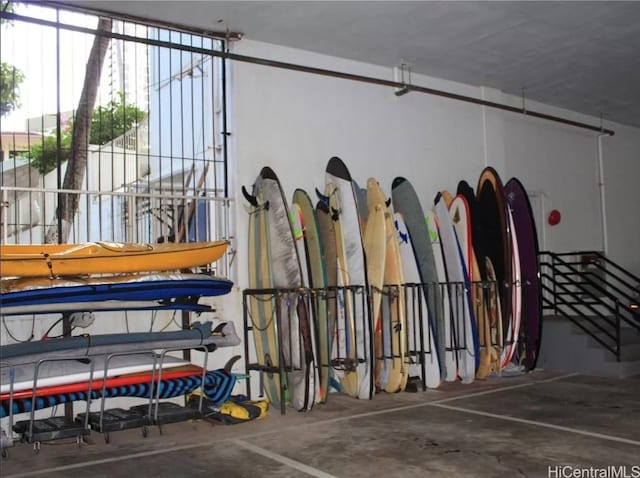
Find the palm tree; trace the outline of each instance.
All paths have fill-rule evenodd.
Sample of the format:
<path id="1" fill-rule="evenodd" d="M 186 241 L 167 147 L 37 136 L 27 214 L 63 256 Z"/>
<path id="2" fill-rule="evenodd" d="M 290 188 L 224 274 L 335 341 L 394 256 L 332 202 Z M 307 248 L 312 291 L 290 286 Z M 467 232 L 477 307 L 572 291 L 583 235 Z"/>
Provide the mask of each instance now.
<path id="1" fill-rule="evenodd" d="M 86 172 L 88 153 L 88 142 L 91 132 L 91 119 L 97 96 L 104 61 L 110 40 L 108 33 L 112 31 L 112 18 L 100 18 L 91 51 L 88 58 L 85 77 L 73 127 L 73 133 L 71 147 L 71 157 L 65 173 L 62 188 L 66 190 L 80 190 Z M 58 193 L 57 221 L 46 230 L 45 243 L 66 243 L 79 203 L 79 196 L 75 193 Z"/>

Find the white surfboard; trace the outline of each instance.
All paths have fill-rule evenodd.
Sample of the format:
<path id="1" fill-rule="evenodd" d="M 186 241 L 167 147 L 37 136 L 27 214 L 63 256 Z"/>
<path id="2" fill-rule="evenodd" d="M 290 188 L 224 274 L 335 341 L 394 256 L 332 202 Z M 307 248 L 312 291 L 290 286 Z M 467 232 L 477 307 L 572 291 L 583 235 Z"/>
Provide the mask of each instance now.
<path id="1" fill-rule="evenodd" d="M 453 323 L 455 330 L 453 335 L 455 339 L 454 344 L 457 350 L 458 366 L 458 374 L 462 382 L 466 384 L 472 383 L 475 379 L 476 357 L 471 312 L 469 305 L 468 293 L 465 289 L 465 272 L 466 266 L 463 264 L 460 249 L 445 200 L 441 197 L 435 206 L 435 210 L 440 226 L 439 231 L 447 270 L 448 282 L 453 285 L 450 291 L 454 319 Z"/>
<path id="2" fill-rule="evenodd" d="M 411 376 L 423 376 L 422 366 L 424 366 L 425 385 L 429 388 L 438 388 L 441 382 L 440 373 L 440 368 L 435 337 L 429 326 L 428 310 L 426 298 L 422 297 L 422 287 L 417 285 L 421 282 L 420 276 L 409 233 L 401 214 L 394 213 L 394 223 L 396 227 L 405 282 L 408 286 L 413 283 L 414 299 L 407 306 L 408 351 L 415 353 L 417 360 L 412 361 L 409 370 Z"/>
<path id="3" fill-rule="evenodd" d="M 361 223 L 361 216 L 359 212 L 353 183 L 349 172 L 343 162 L 338 157 L 334 157 L 329 160 L 326 170 L 326 180 L 328 184 L 332 184 L 336 187 L 329 200 L 337 199 L 338 208 L 334 208 L 332 203 L 332 212 L 339 215 L 342 233 L 340 238 L 336 237 L 336 244 L 341 240 L 344 248 L 345 263 L 341 271 L 343 286 L 361 286 L 362 290 L 351 298 L 351 305 L 348 296 L 346 301 L 347 307 L 346 313 L 354 316 L 349 319 L 355 331 L 355 354 L 357 361 L 355 380 L 351 379 L 351 383 L 345 384 L 348 374 L 343 379 L 343 384 L 347 393 L 362 399 L 371 399 L 374 393 L 372 367 L 371 338 L 369 320 L 365 305 L 365 301 L 361 300 L 368 286 L 366 275 L 366 270 Z"/>
<path id="4" fill-rule="evenodd" d="M 430 284 L 428 288 L 440 288 L 442 304 L 439 305 L 442 311 L 443 319 L 441 325 L 437 329 L 437 340 L 444 344 L 445 351 L 444 353 L 443 376 L 445 380 L 450 382 L 457 380 L 457 354 L 453 348 L 451 319 L 450 321 L 451 313 L 449 289 L 443 284 L 447 282 L 447 277 L 439 230 L 439 226 L 437 216 L 433 210 L 428 210 L 425 219 L 427 225 L 435 262 L 435 265 L 439 283 L 435 284 Z"/>
<path id="5" fill-rule="evenodd" d="M 521 321 L 521 304 L 522 306 L 521 295 L 522 291 L 521 284 L 521 275 L 519 253 L 518 242 L 510 206 L 507 210 L 507 217 L 512 244 L 512 267 L 513 283 L 508 285 L 511 289 L 512 310 L 512 316 L 508 326 L 508 331 L 501 362 L 502 368 L 506 367 L 513 357 L 517 346 Z"/>

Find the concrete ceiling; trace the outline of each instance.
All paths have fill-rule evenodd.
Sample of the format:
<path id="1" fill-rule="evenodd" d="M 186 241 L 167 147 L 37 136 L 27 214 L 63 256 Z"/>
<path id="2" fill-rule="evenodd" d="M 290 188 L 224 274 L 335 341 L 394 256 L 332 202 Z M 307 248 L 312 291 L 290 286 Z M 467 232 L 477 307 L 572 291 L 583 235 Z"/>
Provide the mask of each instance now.
<path id="1" fill-rule="evenodd" d="M 527 97 L 535 100 L 614 121 L 640 127 L 640 2 L 519 2 L 452 1 L 444 2 L 394 1 L 349 2 L 313 1 L 286 2 L 260 1 L 150 1 L 82 0 L 73 3 L 95 8 L 211 30 L 229 30 L 241 32 L 248 39 L 283 45 L 390 67 L 399 65 L 402 59 L 412 64 L 412 71 L 435 77 L 476 85 L 483 85 L 517 95 L 525 88 Z"/>

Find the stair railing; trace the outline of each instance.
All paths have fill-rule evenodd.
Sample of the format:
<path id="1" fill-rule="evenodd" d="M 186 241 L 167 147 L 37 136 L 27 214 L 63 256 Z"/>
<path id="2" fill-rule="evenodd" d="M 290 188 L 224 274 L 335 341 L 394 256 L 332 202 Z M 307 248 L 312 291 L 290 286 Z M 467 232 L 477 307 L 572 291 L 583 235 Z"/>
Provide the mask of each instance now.
<path id="1" fill-rule="evenodd" d="M 567 253 L 555 253 L 548 251 L 540 252 L 541 282 L 543 293 L 543 309 L 553 310 L 555 314 L 570 320 L 607 350 L 614 354 L 618 362 L 621 358 L 621 325 L 628 325 L 640 331 L 640 312 L 637 307 L 640 279 L 632 273 L 595 251 L 583 251 Z"/>

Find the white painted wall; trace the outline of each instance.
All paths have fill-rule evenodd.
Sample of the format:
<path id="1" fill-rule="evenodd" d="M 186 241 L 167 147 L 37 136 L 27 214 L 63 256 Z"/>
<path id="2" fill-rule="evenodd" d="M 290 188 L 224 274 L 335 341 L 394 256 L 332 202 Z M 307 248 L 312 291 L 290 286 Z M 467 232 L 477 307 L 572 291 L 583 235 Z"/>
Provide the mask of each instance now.
<path id="1" fill-rule="evenodd" d="M 484 165 L 493 165 L 505 180 L 516 175 L 533 194 L 540 218 L 538 226 L 546 248 L 556 250 L 603 249 L 597 163 L 597 134 L 519 115 L 417 93 L 396 97 L 389 88 L 235 62 L 230 67 L 230 181 L 236 254 L 231 277 L 236 283 L 233 293 L 219 300 L 217 317 L 236 322 L 238 333 L 242 335 L 241 290 L 247 287 L 247 215 L 239 188 L 244 185 L 250 188 L 261 168 L 267 164 L 277 172 L 288 197 L 298 186 L 313 194 L 315 187 L 323 189 L 325 165 L 331 156 L 341 156 L 361 186 L 371 176 L 376 177 L 388 194 L 393 178 L 400 175 L 410 178 L 425 208 L 430 206 L 437 191 L 443 189 L 454 191 L 459 180 L 465 179 L 474 187 Z M 603 139 L 607 233 L 610 257 L 640 275 L 640 189 L 637 185 L 640 174 L 640 130 L 618 125 L 606 124 L 617 131 L 616 136 Z M 393 78 L 391 69 L 244 40 L 234 45 L 234 52 L 389 79 Z M 519 106 L 521 100 L 493 90 L 413 75 L 412 83 Z M 529 102 L 527 108 L 597 124 L 599 119 Z M 31 333 L 31 320 L 20 318 L 7 320 L 10 329 L 24 339 Z M 563 221 L 553 229 L 541 220 L 553 207 L 562 211 Z M 213 355 L 213 366 L 221 366 L 232 353 L 243 353 L 241 346 Z M 40 336 L 52 320 L 36 325 L 35 335 Z M 123 331 L 123 323 L 109 324 L 108 331 Z M 1 340 L 9 339 L 2 330 Z"/>
<path id="2" fill-rule="evenodd" d="M 602 143 L 604 170 L 604 182 L 608 247 L 608 254 L 610 258 L 627 268 L 636 275 L 640 276 L 640 129 L 622 126 L 616 126 L 616 136 L 602 139 Z"/>
<path id="3" fill-rule="evenodd" d="M 418 192 L 424 208 L 430 206 L 437 191 L 443 189 L 455 190 L 458 180 L 465 179 L 474 187 L 484 165 L 494 166 L 505 181 L 516 175 L 531 193 L 537 215 L 541 247 L 556 251 L 604 248 L 598 170 L 597 133 L 510 113 L 418 93 L 397 97 L 390 88 L 235 62 L 231 66 L 232 149 L 235 177 L 231 177 L 232 193 L 240 201 L 236 208 L 238 285 L 246 288 L 246 252 L 247 217 L 239 194 L 240 186 L 250 187 L 262 166 L 271 166 L 279 176 L 288 197 L 299 186 L 312 193 L 315 187 L 323 188 L 325 166 L 331 156 L 337 155 L 345 161 L 355 179 L 362 185 L 370 175 L 378 179 L 388 194 L 393 177 L 400 175 L 408 177 Z M 609 252 L 611 257 L 637 272 L 640 267 L 640 217 L 632 204 L 639 204 L 640 189 L 634 186 L 639 172 L 640 130 L 607 123 L 619 134 L 603 139 Z M 234 52 L 392 80 L 392 69 L 282 47 L 244 40 L 234 45 Z M 502 94 L 498 91 L 435 79 L 413 74 L 412 83 L 519 106 L 523 99 Z M 599 119 L 527 101 L 526 108 L 598 125 Z M 562 222 L 553 228 L 546 223 L 548 212 L 555 208 L 562 212 Z"/>

